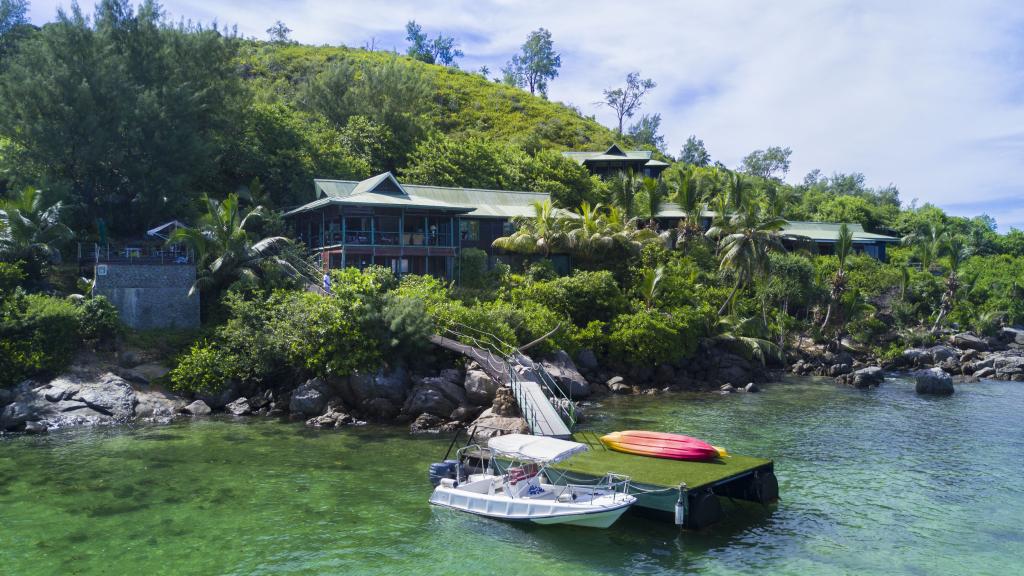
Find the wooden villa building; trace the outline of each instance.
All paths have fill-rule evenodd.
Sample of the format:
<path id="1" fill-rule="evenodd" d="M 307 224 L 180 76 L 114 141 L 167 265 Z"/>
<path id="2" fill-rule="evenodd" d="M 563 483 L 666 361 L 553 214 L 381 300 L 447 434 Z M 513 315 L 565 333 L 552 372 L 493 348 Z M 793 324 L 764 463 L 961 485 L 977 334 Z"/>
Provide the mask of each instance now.
<path id="1" fill-rule="evenodd" d="M 361 181 L 335 180 L 314 180 L 316 200 L 286 213 L 300 239 L 310 251 L 321 255 L 324 268 L 357 267 L 361 269 L 373 264 L 389 267 L 397 274 L 427 274 L 448 278 L 453 277 L 456 256 L 465 248 L 480 248 L 493 257 L 492 240 L 512 232 L 511 218 L 533 215 L 533 203 L 549 199 L 549 194 L 529 192 L 474 189 L 402 184 L 389 172 Z"/>
<path id="2" fill-rule="evenodd" d="M 591 152 L 569 151 L 561 153 L 566 157 L 575 161 L 584 166 L 592 173 L 603 179 L 607 179 L 618 173 L 631 171 L 638 176 L 658 178 L 665 169 L 669 167 L 669 164 L 652 158 L 652 152 L 647 150 L 624 150 L 615 143 L 603 152 Z"/>

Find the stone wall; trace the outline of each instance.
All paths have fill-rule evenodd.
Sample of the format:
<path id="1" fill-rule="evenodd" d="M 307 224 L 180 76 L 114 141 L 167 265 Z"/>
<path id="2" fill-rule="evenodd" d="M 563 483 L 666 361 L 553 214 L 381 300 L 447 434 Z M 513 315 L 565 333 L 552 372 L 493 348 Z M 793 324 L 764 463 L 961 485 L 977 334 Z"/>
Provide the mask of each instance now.
<path id="1" fill-rule="evenodd" d="M 197 277 L 195 265 L 164 265 L 118 264 L 97 264 L 95 272 L 95 294 L 104 296 L 119 310 L 122 320 L 127 326 L 138 329 L 167 328 L 197 328 L 200 323 L 200 302 L 198 293 L 189 297 L 188 292 Z"/>

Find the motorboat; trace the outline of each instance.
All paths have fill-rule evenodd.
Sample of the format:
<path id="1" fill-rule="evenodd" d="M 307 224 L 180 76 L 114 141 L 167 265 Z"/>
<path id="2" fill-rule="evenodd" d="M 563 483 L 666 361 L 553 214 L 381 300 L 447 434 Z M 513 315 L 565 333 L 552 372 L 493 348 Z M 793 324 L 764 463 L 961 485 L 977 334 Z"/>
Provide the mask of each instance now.
<path id="1" fill-rule="evenodd" d="M 609 473 L 595 484 L 552 484 L 545 475 L 546 467 L 566 460 L 589 449 L 586 444 L 548 437 L 519 434 L 510 434 L 491 438 L 488 443 L 489 464 L 485 472 L 462 475 L 463 454 L 470 452 L 483 453 L 482 446 L 472 445 L 461 448 L 454 462 L 454 477 L 441 477 L 429 500 L 430 504 L 496 519 L 527 522 L 545 525 L 564 524 L 600 528 L 609 528 L 637 499 L 629 493 L 629 477 Z"/>

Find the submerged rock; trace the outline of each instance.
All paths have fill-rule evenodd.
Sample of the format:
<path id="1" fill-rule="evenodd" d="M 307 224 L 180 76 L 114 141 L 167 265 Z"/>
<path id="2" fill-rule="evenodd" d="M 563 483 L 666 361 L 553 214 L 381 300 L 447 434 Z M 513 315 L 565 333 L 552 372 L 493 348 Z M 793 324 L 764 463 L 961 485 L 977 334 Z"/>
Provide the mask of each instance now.
<path id="1" fill-rule="evenodd" d="M 225 406 L 225 411 L 232 415 L 239 416 L 247 415 L 252 413 L 252 408 L 247 398 L 241 397 Z"/>
<path id="2" fill-rule="evenodd" d="M 873 366 L 855 371 L 851 373 L 840 376 L 835 379 L 837 383 L 855 387 L 862 389 L 872 387 L 876 387 L 883 383 L 884 379 L 884 372 L 881 367 Z"/>
<path id="3" fill-rule="evenodd" d="M 918 394 L 927 395 L 950 395 L 954 393 L 954 389 L 951 376 L 946 373 L 940 368 L 930 368 L 932 369 L 918 371 L 912 374 L 916 381 L 915 389 Z"/>
<path id="4" fill-rule="evenodd" d="M 289 405 L 289 409 L 291 413 L 302 417 L 310 417 L 322 414 L 327 405 L 328 399 L 329 386 L 322 380 L 318 378 L 308 380 L 293 391 Z"/>

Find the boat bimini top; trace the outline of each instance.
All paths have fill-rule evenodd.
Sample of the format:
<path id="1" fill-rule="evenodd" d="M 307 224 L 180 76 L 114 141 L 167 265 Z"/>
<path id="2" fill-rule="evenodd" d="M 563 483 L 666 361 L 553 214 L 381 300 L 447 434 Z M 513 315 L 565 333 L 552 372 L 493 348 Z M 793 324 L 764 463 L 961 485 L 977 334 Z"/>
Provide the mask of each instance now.
<path id="1" fill-rule="evenodd" d="M 513 460 L 534 462 L 543 465 L 557 463 L 588 450 L 588 445 L 549 437 L 520 434 L 510 434 L 491 438 L 487 444 L 493 453 Z"/>

